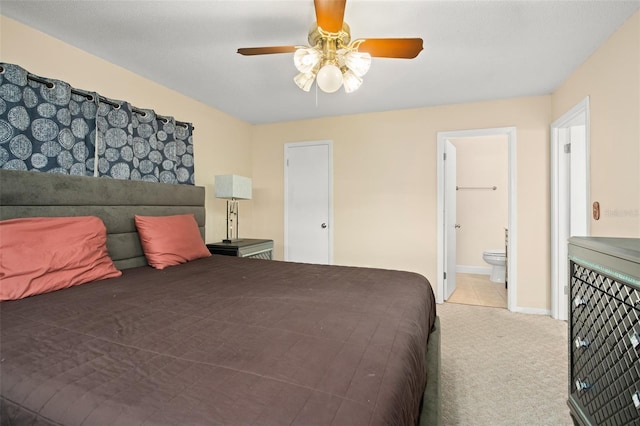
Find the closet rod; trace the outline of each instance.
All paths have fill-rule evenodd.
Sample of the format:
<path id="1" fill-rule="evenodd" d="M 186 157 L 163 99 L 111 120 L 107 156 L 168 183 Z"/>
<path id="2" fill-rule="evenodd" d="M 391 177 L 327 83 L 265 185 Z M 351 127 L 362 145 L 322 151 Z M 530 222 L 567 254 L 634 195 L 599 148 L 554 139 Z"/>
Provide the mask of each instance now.
<path id="1" fill-rule="evenodd" d="M 44 85 L 51 90 L 56 85 L 52 82 L 30 74 L 28 74 L 27 77 L 28 79 L 39 83 Z M 72 88 L 71 93 L 82 96 L 89 100 L 93 100 L 93 96 L 92 94 L 77 90 Z M 121 105 L 99 95 L 99 101 L 107 104 L 112 106 L 117 109 Z M 146 115 L 146 112 L 137 108 L 132 106 L 131 108 L 132 112 L 143 115 Z M 169 121 L 166 117 L 156 114 L 156 117 L 166 123 Z M 175 123 L 183 127 L 188 128 L 188 123 L 179 121 Z M 4 68 L 0 66 L 0 73 L 4 73 Z M 192 130 L 196 128 L 192 126 Z"/>
<path id="2" fill-rule="evenodd" d="M 456 186 L 456 190 L 497 190 L 497 186 L 477 187 L 468 187 Z"/>

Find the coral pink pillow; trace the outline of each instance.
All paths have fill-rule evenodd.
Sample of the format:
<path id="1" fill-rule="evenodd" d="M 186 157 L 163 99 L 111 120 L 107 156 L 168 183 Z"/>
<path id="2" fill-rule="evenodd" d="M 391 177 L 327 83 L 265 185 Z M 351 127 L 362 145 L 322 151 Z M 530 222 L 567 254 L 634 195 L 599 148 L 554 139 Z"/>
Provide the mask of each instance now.
<path id="1" fill-rule="evenodd" d="M 0 300 L 12 300 L 69 287 L 97 280 L 120 276 L 122 272 L 115 268 L 106 248 L 106 229 L 101 219 L 91 216 L 79 217 L 45 217 L 13 219 L 0 221 Z"/>
<path id="2" fill-rule="evenodd" d="M 142 247 L 149 265 L 157 269 L 161 269 L 211 255 L 202 238 L 194 214 L 185 214 L 183 215 L 159 216 L 143 216 L 135 215 L 135 222 L 139 235 Z"/>

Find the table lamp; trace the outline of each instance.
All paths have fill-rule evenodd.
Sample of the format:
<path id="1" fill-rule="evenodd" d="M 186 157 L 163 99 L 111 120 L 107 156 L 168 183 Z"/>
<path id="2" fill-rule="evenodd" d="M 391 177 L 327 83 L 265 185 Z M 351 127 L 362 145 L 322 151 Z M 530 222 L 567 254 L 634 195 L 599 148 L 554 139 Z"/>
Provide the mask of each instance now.
<path id="1" fill-rule="evenodd" d="M 229 243 L 239 240 L 238 233 L 238 200 L 248 200 L 252 198 L 252 191 L 251 178 L 235 175 L 217 175 L 215 178 L 215 198 L 227 199 L 227 238 L 222 242 Z"/>

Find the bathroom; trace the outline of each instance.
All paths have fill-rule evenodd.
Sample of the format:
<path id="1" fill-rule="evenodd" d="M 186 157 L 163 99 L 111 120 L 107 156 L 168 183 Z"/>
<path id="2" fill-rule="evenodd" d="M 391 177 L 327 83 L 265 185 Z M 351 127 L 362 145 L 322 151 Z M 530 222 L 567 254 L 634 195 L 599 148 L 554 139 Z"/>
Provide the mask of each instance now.
<path id="1" fill-rule="evenodd" d="M 505 244 L 507 236 L 509 194 L 508 189 L 508 137 L 504 135 L 491 135 L 450 139 L 456 149 L 456 180 L 457 184 L 456 199 L 456 221 L 457 225 L 456 242 L 456 289 L 447 302 L 507 308 L 508 277 L 506 271 L 506 255 Z"/>

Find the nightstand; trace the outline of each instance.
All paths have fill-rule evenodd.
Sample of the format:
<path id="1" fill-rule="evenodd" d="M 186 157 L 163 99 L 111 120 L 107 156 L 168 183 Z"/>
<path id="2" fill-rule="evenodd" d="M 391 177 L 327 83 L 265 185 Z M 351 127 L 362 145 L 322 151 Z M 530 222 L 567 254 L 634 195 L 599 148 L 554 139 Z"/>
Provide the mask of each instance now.
<path id="1" fill-rule="evenodd" d="M 211 244 L 207 244 L 207 247 L 212 254 L 224 255 L 242 257 L 257 258 L 267 260 L 272 260 L 273 256 L 273 240 L 261 239 L 240 239 L 227 243 L 223 242 L 219 242 Z"/>

